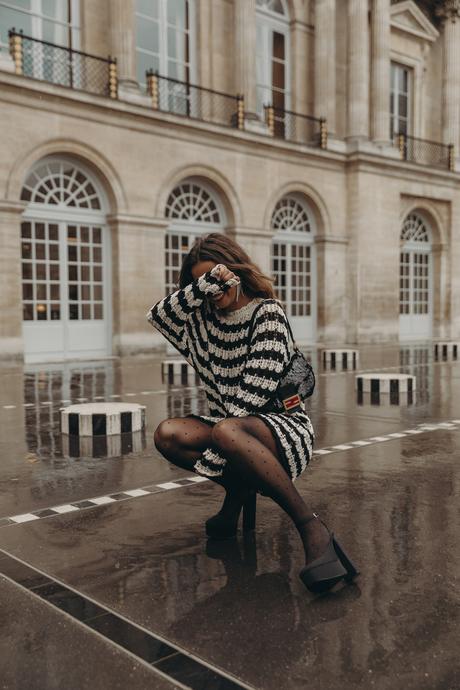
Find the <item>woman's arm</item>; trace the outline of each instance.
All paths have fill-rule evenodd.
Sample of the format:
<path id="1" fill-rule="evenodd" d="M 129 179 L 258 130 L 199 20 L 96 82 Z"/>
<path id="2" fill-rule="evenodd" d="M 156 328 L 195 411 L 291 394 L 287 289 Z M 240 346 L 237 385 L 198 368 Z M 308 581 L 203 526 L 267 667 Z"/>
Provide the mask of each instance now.
<path id="1" fill-rule="evenodd" d="M 188 357 L 188 348 L 185 341 L 185 324 L 190 314 L 195 310 L 199 308 L 206 297 L 216 296 L 238 283 L 237 278 L 225 281 L 220 280 L 218 276 L 219 272 L 217 266 L 210 271 L 204 274 L 184 288 L 168 295 L 153 306 L 148 313 L 147 317 L 152 326 L 162 333 L 184 356 Z"/>
<path id="2" fill-rule="evenodd" d="M 280 305 L 275 302 L 269 302 L 258 311 L 242 379 L 235 393 L 232 401 L 226 401 L 226 408 L 230 416 L 241 417 L 256 413 L 262 409 L 272 398 L 278 386 L 280 378 L 290 359 L 289 344 L 289 335 L 284 311 Z"/>

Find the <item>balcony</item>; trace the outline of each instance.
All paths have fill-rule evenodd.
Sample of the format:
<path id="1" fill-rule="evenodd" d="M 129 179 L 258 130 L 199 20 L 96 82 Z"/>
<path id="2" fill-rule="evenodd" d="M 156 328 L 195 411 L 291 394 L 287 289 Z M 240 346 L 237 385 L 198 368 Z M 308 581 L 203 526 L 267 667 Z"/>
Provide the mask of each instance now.
<path id="1" fill-rule="evenodd" d="M 9 39 L 10 53 L 15 65 L 16 74 L 89 93 L 113 98 L 117 98 L 117 73 L 116 60 L 111 58 L 106 59 L 30 37 L 11 29 L 9 33 Z"/>
<path id="2" fill-rule="evenodd" d="M 150 97 L 153 109 L 232 128 L 245 130 L 245 105 L 243 95 L 232 95 L 162 76 L 149 70 L 146 75 L 148 93 Z M 327 148 L 327 128 L 325 120 L 289 111 L 277 109 L 267 104 L 265 108 L 265 135 L 283 140 L 312 147 Z"/>
<path id="3" fill-rule="evenodd" d="M 432 167 L 435 167 L 455 171 L 455 155 L 454 146 L 415 137 L 405 134 L 395 134 L 395 145 L 398 146 L 402 160 Z"/>

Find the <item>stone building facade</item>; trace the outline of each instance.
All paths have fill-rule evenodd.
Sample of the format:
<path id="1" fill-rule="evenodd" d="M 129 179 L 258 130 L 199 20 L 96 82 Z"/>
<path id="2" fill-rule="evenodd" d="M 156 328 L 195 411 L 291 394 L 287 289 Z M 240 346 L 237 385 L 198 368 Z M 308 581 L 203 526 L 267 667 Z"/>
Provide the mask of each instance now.
<path id="1" fill-rule="evenodd" d="M 181 259 L 197 234 L 217 230 L 236 238 L 264 270 L 274 275 L 300 342 L 321 346 L 460 338 L 460 27 L 460 1 L 433 2 L 379 0 L 86 0 L 52 3 L 41 0 L 0 0 L 0 355 L 32 362 L 152 351 L 165 345 L 144 320 L 148 307 L 175 286 Z"/>

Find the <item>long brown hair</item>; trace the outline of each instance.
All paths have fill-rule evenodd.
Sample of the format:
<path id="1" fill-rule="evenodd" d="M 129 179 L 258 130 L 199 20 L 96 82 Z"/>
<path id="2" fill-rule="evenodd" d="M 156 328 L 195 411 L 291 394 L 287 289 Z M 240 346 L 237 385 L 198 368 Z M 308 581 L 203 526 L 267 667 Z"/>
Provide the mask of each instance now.
<path id="1" fill-rule="evenodd" d="M 242 247 L 228 236 L 221 233 L 214 232 L 197 238 L 189 252 L 184 258 L 179 277 L 179 287 L 182 289 L 193 281 L 192 267 L 202 261 L 211 261 L 217 264 L 223 264 L 240 278 L 242 290 L 247 296 L 254 297 L 276 298 L 272 283 L 272 279 L 264 274 L 260 269 L 249 257 Z"/>

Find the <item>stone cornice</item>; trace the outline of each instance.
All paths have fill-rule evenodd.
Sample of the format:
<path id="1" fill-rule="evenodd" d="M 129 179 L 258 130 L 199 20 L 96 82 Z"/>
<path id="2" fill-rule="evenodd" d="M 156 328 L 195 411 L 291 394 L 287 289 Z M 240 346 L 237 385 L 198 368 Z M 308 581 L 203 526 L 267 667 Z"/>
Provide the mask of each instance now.
<path id="1" fill-rule="evenodd" d="M 460 18 L 460 0 L 444 0 L 438 4 L 435 10 L 436 15 L 441 18 L 442 21 L 446 21 L 449 20 L 453 22 Z"/>

